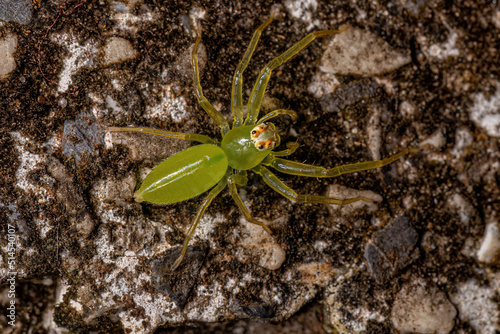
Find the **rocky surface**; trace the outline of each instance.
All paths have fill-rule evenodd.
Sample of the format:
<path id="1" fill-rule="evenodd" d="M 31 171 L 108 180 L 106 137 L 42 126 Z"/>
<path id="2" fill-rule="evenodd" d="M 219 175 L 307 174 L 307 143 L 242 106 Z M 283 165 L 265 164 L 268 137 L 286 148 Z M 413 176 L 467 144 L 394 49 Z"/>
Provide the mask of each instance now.
<path id="1" fill-rule="evenodd" d="M 263 32 L 259 46 L 244 76 L 244 98 L 251 92 L 253 80 L 266 63 L 312 31 L 350 26 L 341 35 L 319 38 L 306 49 L 272 73 L 262 113 L 279 108 L 293 109 L 299 114 L 296 122 L 285 116 L 275 119 L 283 142 L 299 142 L 300 148 L 288 159 L 329 167 L 388 157 L 409 146 L 422 149 L 383 168 L 324 179 L 277 175 L 300 193 L 340 197 L 365 196 L 373 201 L 341 206 L 292 202 L 273 191 L 256 175 L 249 173 L 249 183 L 238 192 L 251 214 L 271 227 L 272 236 L 244 220 L 228 192 L 223 191 L 206 211 L 190 243 L 186 259 L 174 273 L 170 269 L 202 199 L 196 198 L 173 205 L 159 206 L 135 202 L 133 196 L 141 181 L 161 160 L 192 145 L 188 142 L 130 133 L 106 133 L 109 126 L 144 126 L 220 137 L 220 131 L 198 105 L 192 87 L 190 56 L 198 23 L 204 30 L 199 52 L 201 80 L 206 98 L 230 120 L 231 77 L 255 30 L 270 14 L 272 1 L 238 3 L 175 1 L 91 1 L 62 4 L 58 1 L 11 2 L 0 0 L 0 246 L 0 325 L 3 332 L 74 333 L 216 333 L 383 333 L 396 332 L 437 333 L 495 333 L 500 331 L 499 143 L 500 105 L 499 51 L 500 11 L 489 3 L 471 2 L 456 3 L 409 1 L 374 3 L 287 0 L 277 6 L 278 18 Z"/>

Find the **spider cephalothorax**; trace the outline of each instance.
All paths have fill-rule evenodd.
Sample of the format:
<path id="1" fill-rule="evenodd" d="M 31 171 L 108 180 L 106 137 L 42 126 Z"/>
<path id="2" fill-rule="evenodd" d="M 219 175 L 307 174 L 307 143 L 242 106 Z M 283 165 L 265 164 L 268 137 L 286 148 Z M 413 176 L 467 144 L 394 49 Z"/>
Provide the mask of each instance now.
<path id="1" fill-rule="evenodd" d="M 141 127 L 109 128 L 108 131 L 130 131 L 198 142 L 202 145 L 193 146 L 166 159 L 150 172 L 134 195 L 136 200 L 159 204 L 177 203 L 199 195 L 211 189 L 203 201 L 184 241 L 181 254 L 171 267 L 175 269 L 181 262 L 187 250 L 188 243 L 205 211 L 215 197 L 227 186 L 235 202 L 247 221 L 259 225 L 271 234 L 270 229 L 262 222 L 252 217 L 238 194 L 237 185 L 245 186 L 247 182 L 247 171 L 250 170 L 261 176 L 267 185 L 289 199 L 300 202 L 335 204 L 341 205 L 358 201 L 372 201 L 363 197 L 340 199 L 323 196 L 298 194 L 275 176 L 267 167 L 271 167 L 283 173 L 312 177 L 334 177 L 347 173 L 352 173 L 384 166 L 415 150 L 407 149 L 384 160 L 363 162 L 328 169 L 287 160 L 280 157 L 292 154 L 298 147 L 298 143 L 289 143 L 286 149 L 279 151 L 272 150 L 280 145 L 280 139 L 273 124 L 267 121 L 281 115 L 287 115 L 297 118 L 294 111 L 281 109 L 273 111 L 258 120 L 262 100 L 272 71 L 287 61 L 318 37 L 340 33 L 348 27 L 337 30 L 324 30 L 311 33 L 276 58 L 270 61 L 260 73 L 250 95 L 247 106 L 247 117 L 243 118 L 242 75 L 248 64 L 262 32 L 273 21 L 274 11 L 269 19 L 257 29 L 243 58 L 236 70 L 233 79 L 231 102 L 231 109 L 234 119 L 232 130 L 222 114 L 213 107 L 203 94 L 199 76 L 197 52 L 201 39 L 201 31 L 199 31 L 192 53 L 193 78 L 195 91 L 200 105 L 221 129 L 222 141 L 218 141 L 204 135 L 174 132 Z"/>

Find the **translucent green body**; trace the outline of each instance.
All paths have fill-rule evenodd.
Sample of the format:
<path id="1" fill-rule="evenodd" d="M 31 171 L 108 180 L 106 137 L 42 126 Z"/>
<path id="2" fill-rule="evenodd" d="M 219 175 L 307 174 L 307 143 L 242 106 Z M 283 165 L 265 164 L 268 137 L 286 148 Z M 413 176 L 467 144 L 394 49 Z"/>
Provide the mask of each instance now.
<path id="1" fill-rule="evenodd" d="M 265 183 L 288 199 L 299 202 L 343 205 L 359 201 L 372 202 L 371 198 L 362 197 L 344 198 L 335 198 L 319 195 L 299 194 L 289 187 L 268 169 L 268 166 L 282 173 L 317 178 L 329 178 L 381 167 L 393 162 L 406 154 L 418 151 L 418 148 L 406 149 L 388 158 L 382 160 L 361 162 L 329 168 L 300 163 L 280 158 L 290 155 L 299 147 L 298 143 L 288 143 L 287 148 L 281 151 L 272 151 L 280 145 L 280 139 L 274 125 L 269 120 L 281 115 L 288 115 L 296 120 L 296 113 L 290 110 L 282 109 L 275 110 L 258 119 L 261 105 L 272 71 L 289 60 L 318 37 L 337 34 L 348 28 L 345 26 L 339 30 L 327 30 L 312 32 L 277 57 L 271 60 L 260 73 L 248 99 L 246 120 L 243 116 L 243 73 L 249 62 L 262 32 L 273 20 L 277 6 L 271 12 L 269 19 L 256 30 L 246 51 L 234 74 L 231 97 L 231 109 L 234 119 L 232 129 L 222 114 L 214 108 L 204 95 L 200 82 L 197 51 L 201 40 L 201 30 L 197 31 L 198 35 L 191 56 L 194 89 L 199 104 L 220 128 L 222 138 L 220 142 L 202 134 L 174 132 L 143 127 L 123 128 L 110 127 L 109 132 L 137 132 L 170 138 L 182 139 L 201 143 L 167 159 L 159 165 L 148 175 L 135 195 L 136 200 L 159 204 L 167 204 L 179 202 L 192 198 L 208 191 L 187 233 L 180 255 L 172 265 L 172 270 L 179 266 L 188 249 L 188 243 L 204 213 L 212 201 L 223 189 L 227 187 L 236 204 L 247 221 L 261 227 L 270 234 L 272 230 L 262 222 L 252 217 L 238 193 L 237 186 L 245 186 L 247 182 L 247 171 L 250 170 L 261 176 Z"/>
<path id="2" fill-rule="evenodd" d="M 250 134 L 255 125 L 249 125 L 231 129 L 226 135 L 225 135 L 220 146 L 227 156 L 229 166 L 238 170 L 248 170 L 260 164 L 264 158 L 268 156 L 271 152 L 271 150 L 260 151 L 256 149 L 254 142 L 251 138 Z"/>
<path id="3" fill-rule="evenodd" d="M 147 175 L 140 188 L 134 195 L 137 201 L 144 201 L 157 204 L 168 204 L 180 202 L 197 196 L 207 191 L 219 182 L 226 172 L 228 165 L 228 161 L 224 152 L 217 146 L 209 144 L 204 144 L 189 148 L 174 155 L 165 160 L 156 167 Z"/>

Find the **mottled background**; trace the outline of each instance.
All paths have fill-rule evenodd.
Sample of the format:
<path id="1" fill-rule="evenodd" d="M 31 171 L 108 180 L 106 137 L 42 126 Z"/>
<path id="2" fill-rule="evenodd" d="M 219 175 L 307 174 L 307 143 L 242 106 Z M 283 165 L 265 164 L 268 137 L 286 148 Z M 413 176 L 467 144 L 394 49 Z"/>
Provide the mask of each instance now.
<path id="1" fill-rule="evenodd" d="M 496 333 L 500 331 L 499 139 L 500 135 L 500 10 L 496 2 L 406 0 L 361 2 L 305 0 L 227 2 L 223 1 L 89 1 L 0 0 L 0 269 L 0 325 L 4 333 L 337 333 Z M 299 116 L 296 122 L 285 116 L 275 120 L 283 142 L 294 141 L 301 146 L 289 159 L 328 167 L 388 157 L 407 147 L 421 147 L 422 151 L 408 155 L 384 168 L 326 179 L 277 175 L 300 193 L 341 197 L 368 196 L 376 203 L 358 203 L 342 207 L 291 202 L 268 188 L 258 176 L 251 174 L 248 185 L 239 192 L 253 216 L 267 223 L 274 232 L 272 237 L 253 225 L 246 223 L 227 192 L 222 192 L 207 210 L 192 241 L 184 264 L 175 272 L 168 271 L 202 198 L 164 207 L 134 202 L 132 195 L 146 174 L 163 159 L 192 145 L 187 142 L 135 134 L 105 133 L 108 126 L 148 126 L 172 131 L 193 132 L 220 138 L 220 131 L 198 105 L 193 90 L 189 55 L 195 40 L 194 26 L 201 24 L 203 36 L 199 52 L 201 80 L 205 96 L 230 120 L 231 77 L 255 30 L 268 16 L 274 4 L 280 14 L 264 32 L 244 77 L 244 97 L 248 96 L 255 78 L 266 63 L 312 31 L 351 26 L 340 35 L 321 38 L 273 73 L 261 113 L 280 108 L 294 109 Z M 16 303 L 16 326 L 10 327 L 7 307 L 13 299 Z M 15 273 L 15 299 L 8 298 L 10 271 Z M 14 263 L 9 267 L 9 249 L 15 245 Z"/>

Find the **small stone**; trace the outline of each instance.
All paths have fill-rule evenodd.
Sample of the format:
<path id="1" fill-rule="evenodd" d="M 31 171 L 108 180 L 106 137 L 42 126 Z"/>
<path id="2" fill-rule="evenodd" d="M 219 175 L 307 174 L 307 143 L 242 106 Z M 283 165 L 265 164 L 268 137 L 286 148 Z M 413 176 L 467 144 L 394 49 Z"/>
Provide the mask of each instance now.
<path id="1" fill-rule="evenodd" d="M 65 108 L 66 107 L 68 103 L 67 99 L 63 97 L 63 99 L 62 97 L 59 101 L 58 99 L 58 104 L 61 108 Z"/>
<path id="2" fill-rule="evenodd" d="M 497 83 L 497 87 L 496 93 L 488 98 L 481 92 L 472 96 L 473 100 L 473 104 L 470 110 L 470 117 L 474 123 L 485 131 L 489 136 L 499 138 L 500 136 L 500 83 Z"/>
<path id="3" fill-rule="evenodd" d="M 418 239 L 418 235 L 414 228 L 410 225 L 409 218 L 405 217 L 398 217 L 391 223 L 379 231 L 373 236 L 372 241 L 368 242 L 365 248 L 364 258 L 367 262 L 369 270 L 379 284 L 386 282 L 390 278 L 394 276 L 397 272 L 405 267 L 415 260 L 419 253 L 414 249 Z"/>
<path id="4" fill-rule="evenodd" d="M 455 307 L 450 302 L 445 294 L 433 286 L 428 286 L 424 281 L 417 281 L 406 285 L 398 292 L 392 307 L 391 317 L 394 327 L 402 333 L 407 333 L 412 332 L 426 334 L 432 334 L 436 333 L 443 334 L 449 333 L 454 328 L 454 320 L 457 314 Z"/>
<path id="5" fill-rule="evenodd" d="M 458 36 L 456 32 L 452 31 L 449 35 L 447 40 L 443 43 L 438 43 L 431 45 L 427 50 L 424 46 L 422 49 L 427 55 L 430 59 L 434 59 L 440 61 L 445 60 L 449 57 L 459 57 L 460 53 L 459 49 L 456 47 Z"/>
<path id="6" fill-rule="evenodd" d="M 121 62 L 135 58 L 137 56 L 137 52 L 129 41 L 123 38 L 117 37 L 113 37 L 108 40 L 106 45 L 104 49 L 104 64 L 108 65 Z"/>
<path id="7" fill-rule="evenodd" d="M 493 23 L 497 29 L 500 29 L 500 9 L 498 9 L 493 13 L 492 17 L 492 21 Z"/>
<path id="8" fill-rule="evenodd" d="M 339 199 L 346 199 L 358 197 L 366 197 L 376 202 L 382 201 L 382 197 L 372 191 L 366 190 L 358 190 L 350 188 L 336 184 L 330 185 L 327 189 L 326 196 Z M 332 215 L 338 215 L 338 214 L 347 216 L 354 215 L 359 212 L 365 210 L 369 213 L 376 211 L 377 205 L 372 202 L 359 201 L 344 205 L 337 205 L 333 204 L 327 205 Z"/>
<path id="9" fill-rule="evenodd" d="M 478 260 L 485 263 L 490 263 L 494 262 L 498 258 L 500 251 L 500 232 L 499 227 L 497 222 L 492 222 L 486 225 L 485 234 L 483 241 L 477 254 Z"/>
<path id="10" fill-rule="evenodd" d="M 335 36 L 321 60 L 321 64 L 320 69 L 324 72 L 346 75 L 350 74 L 353 75 L 372 76 L 393 71 L 411 62 L 411 58 L 398 52 L 382 39 L 371 32 L 359 29 L 350 26 L 346 31 Z"/>
<path id="11" fill-rule="evenodd" d="M 325 95 L 332 94 L 337 88 L 341 86 L 341 84 L 333 73 L 325 73 L 320 71 L 320 72 L 314 75 L 307 89 L 309 93 L 318 99 Z"/>
<path id="12" fill-rule="evenodd" d="M 422 147 L 431 147 L 435 149 L 439 149 L 443 147 L 446 143 L 446 139 L 443 134 L 441 130 L 437 130 L 430 136 L 422 141 L 419 146 Z"/>
<path id="13" fill-rule="evenodd" d="M 400 104 L 399 109 L 400 113 L 404 116 L 406 117 L 410 117 L 415 113 L 416 109 L 416 108 L 413 103 L 412 103 L 408 101 L 404 101 Z"/>
<path id="14" fill-rule="evenodd" d="M 450 152 L 451 155 L 457 158 L 463 158 L 467 155 L 474 140 L 472 135 L 469 129 L 465 128 L 458 128 L 455 134 L 455 144 L 453 148 Z"/>
<path id="15" fill-rule="evenodd" d="M 449 197 L 446 204 L 448 208 L 459 215 L 460 221 L 465 224 L 469 223 L 472 217 L 474 217 L 476 213 L 474 208 L 470 202 L 462 195 L 457 192 Z"/>
<path id="16" fill-rule="evenodd" d="M 457 306 L 461 320 L 469 323 L 472 328 L 478 333 L 485 334 L 496 334 L 500 332 L 500 313 L 498 309 L 498 297 L 498 291 L 500 291 L 500 273 L 491 275 L 489 284 L 485 285 L 483 283 L 479 284 L 474 278 L 458 285 L 456 293 L 450 297 L 453 303 Z"/>
<path id="17" fill-rule="evenodd" d="M 7 37 L 0 39 L 0 80 L 7 78 L 11 72 L 15 69 L 16 63 L 13 55 L 16 50 L 18 43 L 17 36 L 13 35 L 8 35 Z M 1 8 L 0 12 L 2 12 Z"/>
<path id="18" fill-rule="evenodd" d="M 253 259 L 260 266 L 270 270 L 275 270 L 281 267 L 286 258 L 286 253 L 280 245 L 261 227 L 255 224 L 247 222 L 243 217 L 240 221 L 240 227 L 234 230 L 235 235 L 239 235 L 241 238 L 239 242 L 240 248 L 239 246 L 236 252 L 236 256 L 241 260 Z"/>
<path id="19" fill-rule="evenodd" d="M 370 113 L 366 129 L 366 133 L 368 137 L 367 144 L 369 153 L 372 160 L 381 160 L 380 149 L 382 140 L 381 136 L 381 132 L 380 120 L 383 108 L 383 107 L 376 103 L 374 103 L 369 107 Z"/>
<path id="20" fill-rule="evenodd" d="M 10 21 L 14 21 L 23 24 L 28 24 L 32 17 L 31 10 L 32 2 L 28 0 L 0 0 L 0 20 Z"/>

